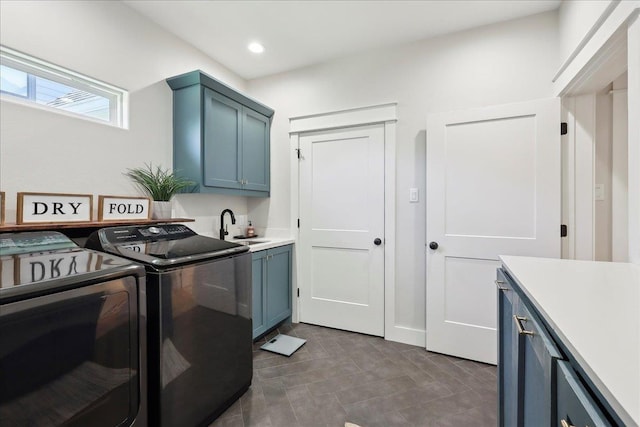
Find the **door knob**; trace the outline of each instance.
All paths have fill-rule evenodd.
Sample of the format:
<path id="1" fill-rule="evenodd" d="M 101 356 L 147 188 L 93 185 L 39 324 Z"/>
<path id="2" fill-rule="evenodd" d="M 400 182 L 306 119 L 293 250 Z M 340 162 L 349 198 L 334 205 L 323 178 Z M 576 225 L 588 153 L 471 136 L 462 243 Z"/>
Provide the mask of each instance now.
<path id="1" fill-rule="evenodd" d="M 382 242 L 383 241 L 379 238 L 375 238 L 374 243 L 376 245 L 380 245 Z"/>
<path id="2" fill-rule="evenodd" d="M 439 249 L 438 248 L 439 246 L 437 242 L 433 241 L 429 243 L 429 248 L 433 250 Z"/>

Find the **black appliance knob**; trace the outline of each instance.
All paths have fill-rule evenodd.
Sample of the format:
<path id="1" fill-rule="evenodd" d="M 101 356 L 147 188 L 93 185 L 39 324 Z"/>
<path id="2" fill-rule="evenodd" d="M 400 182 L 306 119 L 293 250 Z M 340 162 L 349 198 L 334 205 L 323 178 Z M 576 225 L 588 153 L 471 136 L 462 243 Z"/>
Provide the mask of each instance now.
<path id="1" fill-rule="evenodd" d="M 429 243 L 429 248 L 433 250 L 439 249 L 438 248 L 439 246 L 437 242 L 433 241 Z"/>

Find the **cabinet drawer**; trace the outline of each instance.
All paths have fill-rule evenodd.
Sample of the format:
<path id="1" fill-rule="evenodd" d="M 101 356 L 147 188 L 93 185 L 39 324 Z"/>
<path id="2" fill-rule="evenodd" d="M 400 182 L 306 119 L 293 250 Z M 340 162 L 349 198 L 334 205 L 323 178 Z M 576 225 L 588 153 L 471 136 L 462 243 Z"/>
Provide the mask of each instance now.
<path id="1" fill-rule="evenodd" d="M 554 424 L 560 427 L 572 426 L 579 427 L 598 427 L 611 426 L 604 416 L 595 402 L 587 391 L 569 363 L 565 361 L 557 361 L 557 422 Z M 567 425 L 562 425 L 564 421 Z"/>

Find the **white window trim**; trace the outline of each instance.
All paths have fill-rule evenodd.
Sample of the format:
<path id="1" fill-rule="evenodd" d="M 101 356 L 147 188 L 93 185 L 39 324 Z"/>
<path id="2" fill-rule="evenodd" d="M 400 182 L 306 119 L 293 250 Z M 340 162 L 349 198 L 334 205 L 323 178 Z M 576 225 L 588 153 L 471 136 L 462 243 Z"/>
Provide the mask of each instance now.
<path id="1" fill-rule="evenodd" d="M 110 111 L 110 121 L 101 120 L 77 113 L 36 103 L 31 100 L 5 93 L 0 94 L 0 100 L 23 105 L 72 117 L 79 118 L 97 123 L 128 129 L 128 91 L 118 87 L 27 55 L 4 46 L 0 46 L 0 58 L 2 64 L 21 71 L 102 96 L 109 99 Z"/>

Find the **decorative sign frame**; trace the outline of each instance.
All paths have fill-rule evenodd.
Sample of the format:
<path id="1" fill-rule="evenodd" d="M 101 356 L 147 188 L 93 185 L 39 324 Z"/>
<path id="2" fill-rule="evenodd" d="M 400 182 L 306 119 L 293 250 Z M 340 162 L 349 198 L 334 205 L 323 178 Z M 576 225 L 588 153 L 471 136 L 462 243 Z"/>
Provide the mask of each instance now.
<path id="1" fill-rule="evenodd" d="M 151 219 L 151 211 L 152 201 L 150 197 L 139 197 L 119 196 L 99 195 L 98 202 L 98 221 L 147 220 Z"/>
<path id="2" fill-rule="evenodd" d="M 66 223 L 91 222 L 93 209 L 93 196 L 85 194 L 45 193 L 19 192 L 17 195 L 17 224 L 43 224 Z"/>
<path id="3" fill-rule="evenodd" d="M 5 197 L 5 192 L 0 192 L 0 225 L 4 225 L 5 221 L 5 204 L 6 206 Z"/>

